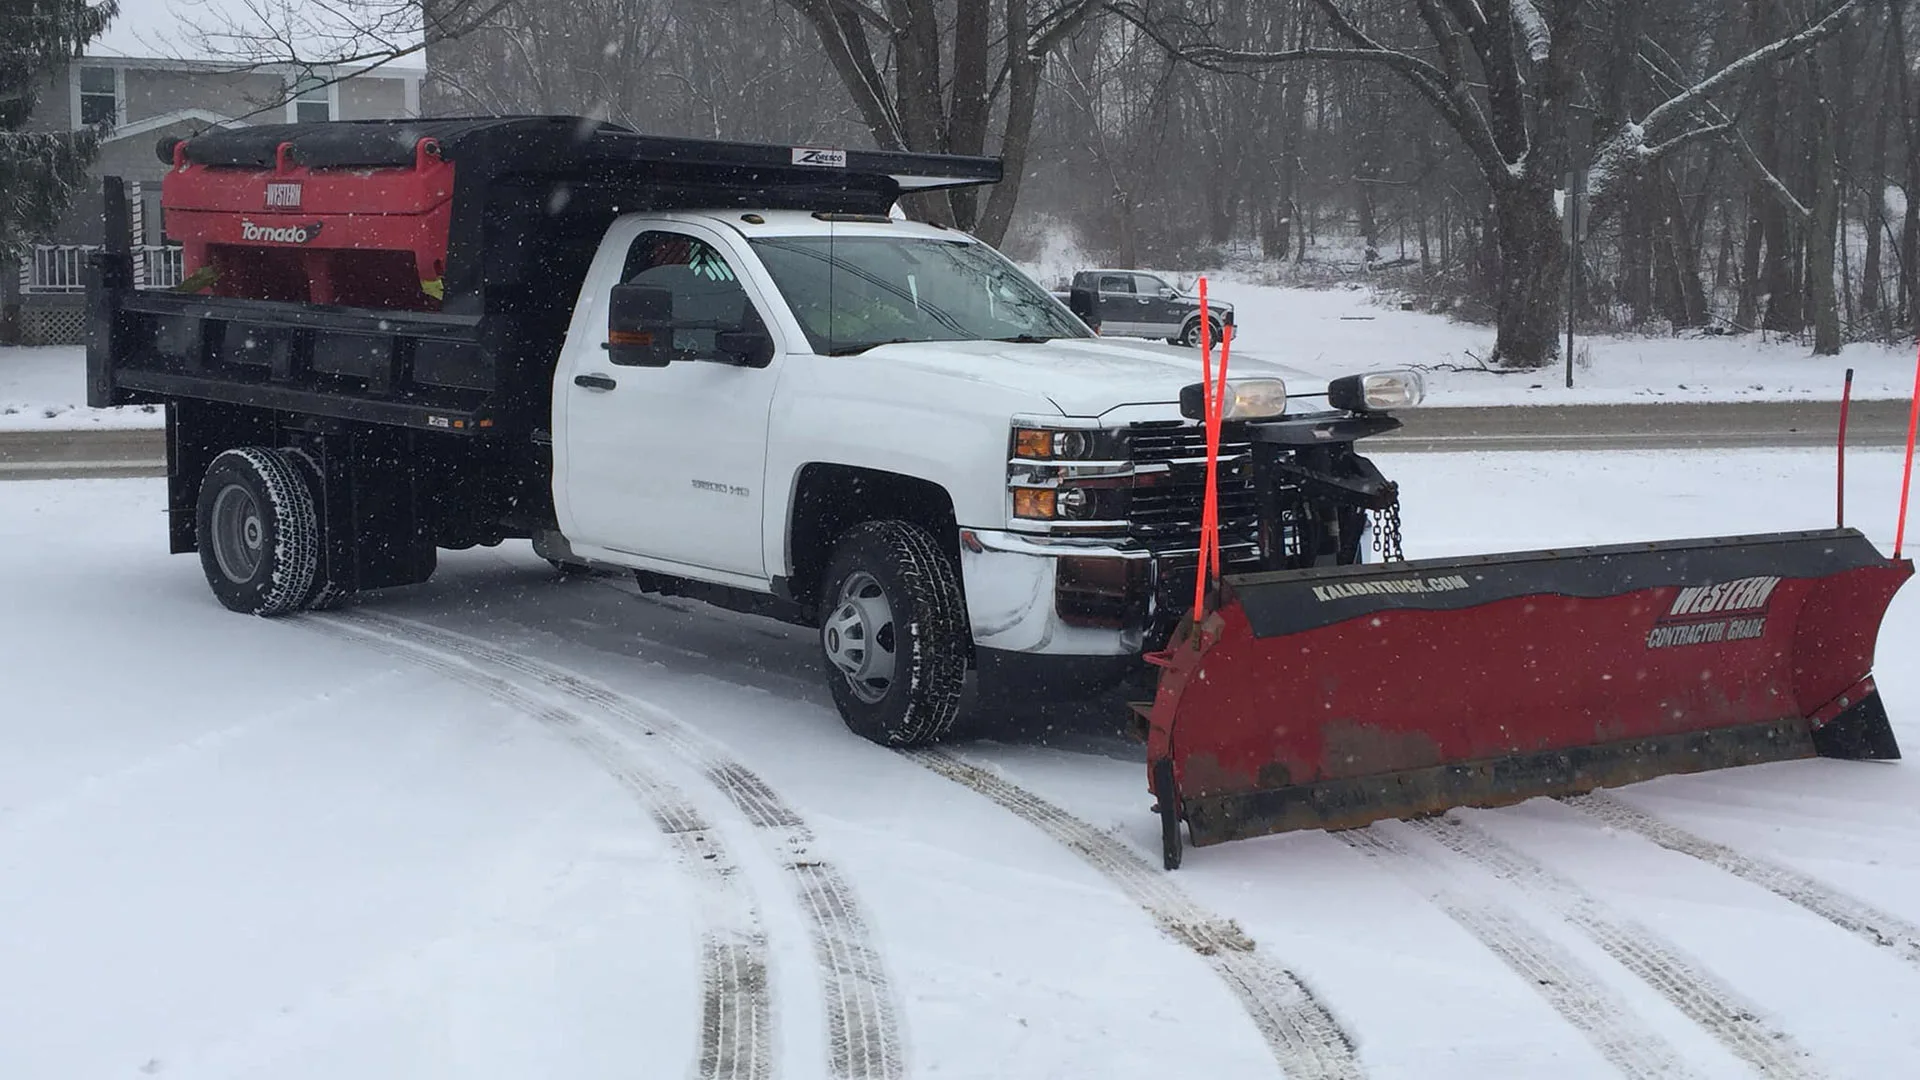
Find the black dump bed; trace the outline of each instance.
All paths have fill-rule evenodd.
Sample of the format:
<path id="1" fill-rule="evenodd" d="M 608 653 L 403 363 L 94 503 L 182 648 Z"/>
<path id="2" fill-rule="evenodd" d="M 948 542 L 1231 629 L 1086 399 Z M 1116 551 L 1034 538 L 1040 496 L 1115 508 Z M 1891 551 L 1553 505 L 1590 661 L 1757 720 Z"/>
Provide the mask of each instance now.
<path id="1" fill-rule="evenodd" d="M 882 214 L 911 192 L 998 182 L 1002 164 L 993 158 L 814 148 L 660 137 L 573 115 L 329 122 L 220 130 L 159 144 L 159 155 L 226 169 L 272 169 L 283 146 L 290 162 L 317 170 L 410 165 L 421 138 L 431 138 L 455 169 L 443 300 L 439 312 L 398 312 L 133 290 L 125 201 L 118 178 L 107 178 L 107 249 L 95 257 L 89 278 L 89 404 L 96 407 L 189 398 L 476 435 L 523 433 L 544 423 L 552 371 L 581 282 L 603 233 L 616 216 L 635 211 L 741 207 Z"/>

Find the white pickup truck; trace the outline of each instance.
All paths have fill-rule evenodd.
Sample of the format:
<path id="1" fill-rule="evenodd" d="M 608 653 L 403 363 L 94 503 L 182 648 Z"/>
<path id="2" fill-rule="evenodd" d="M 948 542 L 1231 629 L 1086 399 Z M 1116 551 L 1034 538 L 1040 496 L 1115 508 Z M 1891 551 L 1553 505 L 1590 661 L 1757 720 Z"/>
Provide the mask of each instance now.
<path id="1" fill-rule="evenodd" d="M 441 549 L 523 538 L 561 569 L 631 572 L 643 586 L 818 627 L 823 669 L 849 728 L 884 745 L 933 741 L 952 725 L 969 671 L 986 697 L 1084 696 L 1118 684 L 1164 643 L 1191 603 L 1205 473 L 1197 350 L 1103 340 L 992 248 L 952 229 L 889 213 L 911 191 L 996 180 L 997 161 L 657 139 L 568 117 L 292 125 L 216 132 L 160 148 L 173 164 L 162 197 L 202 292 L 169 295 L 133 289 L 127 248 L 110 245 L 90 269 L 90 402 L 167 404 L 172 551 L 198 553 L 213 593 L 230 609 L 266 616 L 335 604 L 356 593 L 426 580 Z M 1220 459 L 1221 539 L 1230 573 L 1359 561 L 1382 539 L 1368 524 L 1394 516 L 1398 494 L 1352 443 L 1399 426 L 1386 410 L 1419 403 L 1418 377 L 1394 372 L 1290 389 L 1281 370 L 1236 356 Z M 364 230 L 379 198 L 389 219 L 408 219 L 397 240 Z M 110 180 L 108 221 L 125 218 Z"/>

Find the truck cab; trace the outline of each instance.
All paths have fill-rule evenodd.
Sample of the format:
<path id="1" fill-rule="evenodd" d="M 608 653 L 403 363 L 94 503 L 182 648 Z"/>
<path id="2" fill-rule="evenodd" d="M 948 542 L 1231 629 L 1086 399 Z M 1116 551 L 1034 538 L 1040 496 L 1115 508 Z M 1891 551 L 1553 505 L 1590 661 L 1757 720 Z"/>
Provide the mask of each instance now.
<path id="1" fill-rule="evenodd" d="M 189 290 L 169 295 L 133 291 L 125 245 L 103 251 L 90 270 L 90 402 L 167 404 L 172 550 L 198 553 L 211 590 L 229 609 L 264 616 L 332 606 L 356 594 L 426 580 L 438 550 L 521 539 L 565 571 L 630 574 L 645 588 L 781 618 L 818 630 L 823 674 L 850 729 L 886 746 L 928 743 L 950 729 L 970 674 L 987 700 L 1088 696 L 1125 680 L 1173 636 L 1193 598 L 1206 475 L 1197 354 L 1104 339 L 1000 254 L 967 234 L 891 212 L 908 191 L 996 180 L 994 160 L 658 139 L 573 117 L 289 125 L 210 134 L 160 147 L 175 165 L 162 196 L 187 245 Z M 1391 409 L 1419 402 L 1418 377 L 1390 371 L 1292 391 L 1284 369 L 1235 358 L 1217 459 L 1222 563 L 1232 573 L 1362 561 L 1398 492 L 1352 444 L 1398 426 Z M 380 197 L 405 203 L 369 223 Z"/>

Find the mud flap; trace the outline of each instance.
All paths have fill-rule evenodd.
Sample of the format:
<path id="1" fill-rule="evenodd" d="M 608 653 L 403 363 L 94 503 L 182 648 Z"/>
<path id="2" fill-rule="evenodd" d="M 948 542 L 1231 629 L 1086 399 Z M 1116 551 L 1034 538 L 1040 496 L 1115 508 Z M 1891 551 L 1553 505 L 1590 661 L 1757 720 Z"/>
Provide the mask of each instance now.
<path id="1" fill-rule="evenodd" d="M 1870 672 L 1879 628 L 1891 599 L 1914 570 L 1911 560 L 1888 561 L 1856 530 L 1842 529 L 1339 567 L 1228 577 L 1203 624 L 1185 625 L 1166 654 L 1148 725 L 1149 781 L 1162 809 L 1176 806 L 1194 846 L 1302 828 L 1346 828 L 1465 806 L 1491 807 L 1675 774 L 1815 756 L 1889 760 L 1900 755 Z M 1167 862 L 1177 862 L 1177 831 L 1171 831 Z"/>

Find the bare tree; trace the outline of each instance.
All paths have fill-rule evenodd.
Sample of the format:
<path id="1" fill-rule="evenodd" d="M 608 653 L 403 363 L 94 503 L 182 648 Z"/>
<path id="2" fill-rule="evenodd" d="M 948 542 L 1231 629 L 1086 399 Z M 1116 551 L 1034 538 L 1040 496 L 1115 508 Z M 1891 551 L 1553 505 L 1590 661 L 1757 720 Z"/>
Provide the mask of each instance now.
<path id="1" fill-rule="evenodd" d="M 1517 368 L 1545 365 L 1556 355 L 1565 255 L 1554 197 L 1559 177 L 1573 159 L 1566 135 L 1582 61 L 1582 0 L 1421 0 L 1392 6 L 1380 25 L 1403 33 L 1414 19 L 1425 32 L 1419 48 L 1364 29 L 1342 0 L 1314 0 L 1343 44 L 1261 53 L 1164 36 L 1167 45 L 1192 62 L 1213 65 L 1263 65 L 1305 61 L 1363 62 L 1381 65 L 1402 77 L 1439 113 L 1476 162 L 1489 193 L 1499 254 L 1496 359 Z M 1591 183 L 1592 200 L 1603 205 L 1622 183 L 1680 146 L 1724 129 L 1701 118 L 1715 98 L 1748 73 L 1798 54 L 1839 32 L 1863 0 L 1831 0 L 1812 23 L 1723 67 L 1615 131 L 1596 152 Z M 1141 0 L 1119 0 L 1115 6 L 1144 28 L 1157 25 L 1154 14 Z"/>
<path id="2" fill-rule="evenodd" d="M 1010 224 L 1023 181 L 1046 54 L 1101 8 L 1097 0 L 1006 0 L 998 6 L 986 0 L 798 0 L 784 0 L 808 20 L 861 115 L 874 143 L 881 148 L 964 154 L 985 154 L 992 117 L 1002 117 L 998 152 L 1006 164 L 1005 179 L 992 190 L 982 211 L 971 188 L 919 200 L 919 209 L 929 217 L 975 231 L 989 242 L 998 243 Z M 892 79 L 886 79 L 885 60 L 890 58 Z"/>
<path id="3" fill-rule="evenodd" d="M 211 7 L 206 14 L 182 16 L 178 33 L 165 38 L 185 38 L 194 45 L 183 50 L 175 39 L 162 47 L 178 56 L 212 54 L 244 70 L 272 65 L 312 69 L 317 73 L 298 89 L 305 91 L 343 81 L 352 75 L 414 57 L 442 43 L 457 40 L 493 23 L 518 0 L 240 0 Z M 291 85 L 286 92 L 261 98 L 245 119 L 283 107 L 295 91 Z"/>

